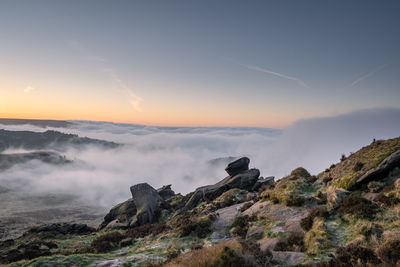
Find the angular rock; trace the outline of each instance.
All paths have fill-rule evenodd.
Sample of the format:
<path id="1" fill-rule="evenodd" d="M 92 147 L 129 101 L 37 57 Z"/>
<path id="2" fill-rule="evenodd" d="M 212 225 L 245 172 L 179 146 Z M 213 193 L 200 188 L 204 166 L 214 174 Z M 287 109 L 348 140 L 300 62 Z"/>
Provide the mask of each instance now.
<path id="1" fill-rule="evenodd" d="M 100 230 L 104 228 L 109 225 L 113 221 L 112 225 L 117 226 L 112 228 L 124 228 L 128 227 L 129 223 L 134 216 L 136 215 L 137 209 L 133 199 L 130 199 L 113 207 L 105 217 L 102 223 L 99 227 Z"/>
<path id="2" fill-rule="evenodd" d="M 359 188 L 364 184 L 368 183 L 370 181 L 375 180 L 379 180 L 380 178 L 384 178 L 390 171 L 396 167 L 400 167 L 400 151 L 397 151 L 393 153 L 388 157 L 381 162 L 377 167 L 370 170 L 359 178 L 356 182 L 350 189 L 350 190 L 354 190 Z"/>
<path id="3" fill-rule="evenodd" d="M 132 194 L 132 199 L 136 207 L 137 211 L 136 215 L 132 219 L 129 226 L 137 226 L 154 222 L 154 215 L 158 202 L 163 200 L 155 189 L 146 183 L 142 183 L 132 186 L 130 190 Z"/>
<path id="4" fill-rule="evenodd" d="M 243 157 L 239 159 L 228 164 L 228 165 L 225 169 L 229 176 L 234 176 L 249 169 L 249 165 L 250 159 L 246 157 Z"/>
<path id="5" fill-rule="evenodd" d="M 211 201 L 215 199 L 230 189 L 235 188 L 247 190 L 251 190 L 254 185 L 257 181 L 260 174 L 259 169 L 251 169 L 234 176 L 233 177 L 229 176 L 225 178 L 219 182 L 213 185 L 204 186 L 196 189 L 195 191 L 184 207 L 185 211 L 194 208 L 197 204 L 203 200 Z"/>
<path id="6" fill-rule="evenodd" d="M 350 192 L 344 189 L 338 188 L 333 187 L 335 186 L 330 186 L 326 189 L 327 201 L 328 202 L 327 205 L 328 209 L 335 209 L 339 207 L 343 201 L 345 197 L 349 195 L 351 193 Z"/>
<path id="7" fill-rule="evenodd" d="M 252 191 L 256 191 L 263 186 L 274 184 L 275 180 L 274 182 L 274 176 L 271 176 L 263 178 L 262 177 L 259 179 L 257 181 L 254 185 L 252 189 Z"/>
<path id="8" fill-rule="evenodd" d="M 263 237 L 264 231 L 264 227 L 258 226 L 252 226 L 254 227 L 250 227 L 246 235 L 246 239 L 255 239 L 257 240 Z"/>
<path id="9" fill-rule="evenodd" d="M 173 197 L 175 196 L 175 192 L 171 189 L 171 184 L 167 185 L 166 185 L 161 188 L 157 189 L 158 194 L 160 195 L 163 200 L 168 200 Z"/>

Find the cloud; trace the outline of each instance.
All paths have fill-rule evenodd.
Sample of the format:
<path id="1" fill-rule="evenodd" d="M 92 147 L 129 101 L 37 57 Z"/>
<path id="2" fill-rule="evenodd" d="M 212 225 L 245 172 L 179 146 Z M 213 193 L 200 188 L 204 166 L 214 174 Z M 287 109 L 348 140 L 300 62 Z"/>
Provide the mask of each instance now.
<path id="1" fill-rule="evenodd" d="M 388 66 L 388 64 L 383 64 L 385 65 L 382 65 L 370 71 L 366 74 L 353 81 L 351 84 L 352 87 L 356 85 L 365 79 L 373 75 L 384 68 Z"/>
<path id="2" fill-rule="evenodd" d="M 53 166 L 35 162 L 17 166 L 0 174 L 0 185 L 36 192 L 69 193 L 79 195 L 84 203 L 103 206 L 105 212 L 113 205 L 130 197 L 129 187 L 137 183 L 146 182 L 157 188 L 169 183 L 176 192 L 187 193 L 200 186 L 216 183 L 227 175 L 224 170 L 226 162 L 213 165 L 208 162 L 212 159 L 231 156 L 235 157 L 247 156 L 251 159 L 250 166 L 260 169 L 262 176 L 273 175 L 278 179 L 288 174 L 296 167 L 303 166 L 313 174 L 317 174 L 338 161 L 343 153 L 347 155 L 372 142 L 373 138 L 380 139 L 398 137 L 400 132 L 400 109 L 372 109 L 358 111 L 338 116 L 301 120 L 282 130 L 258 128 L 206 127 L 163 127 L 103 122 L 76 121 L 68 128 L 47 128 L 51 129 L 125 144 L 122 148 L 110 150 L 90 146 L 85 149 L 69 149 L 64 153 L 69 159 L 73 159 L 75 163 L 67 166 Z M 42 132 L 43 128 L 26 125 L 0 125 L 0 128 L 15 130 L 30 130 Z"/>
<path id="3" fill-rule="evenodd" d="M 303 80 L 290 76 L 280 73 L 266 69 L 256 66 L 253 65 L 243 64 L 239 62 L 234 60 L 228 59 L 231 62 L 246 68 L 252 70 L 272 75 L 289 80 L 296 82 L 299 86 L 306 88 L 311 88 Z"/>
<path id="4" fill-rule="evenodd" d="M 31 86 L 27 86 L 24 90 L 25 93 L 30 93 L 35 90 L 35 88 Z"/>

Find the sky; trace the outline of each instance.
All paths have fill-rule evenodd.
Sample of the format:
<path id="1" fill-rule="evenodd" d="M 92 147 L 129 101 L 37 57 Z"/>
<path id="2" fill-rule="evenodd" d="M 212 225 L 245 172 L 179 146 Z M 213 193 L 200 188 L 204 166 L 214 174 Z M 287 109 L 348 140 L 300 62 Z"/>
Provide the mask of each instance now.
<path id="1" fill-rule="evenodd" d="M 108 1 L 97 0 L 75 1 L 16 1 L 0 0 L 0 117 L 108 121 L 155 125 L 194 126 L 233 126 L 284 127 L 299 119 L 337 115 L 368 108 L 400 108 L 400 1 L 394 1 L 219 1 L 130 1 L 126 0 Z"/>

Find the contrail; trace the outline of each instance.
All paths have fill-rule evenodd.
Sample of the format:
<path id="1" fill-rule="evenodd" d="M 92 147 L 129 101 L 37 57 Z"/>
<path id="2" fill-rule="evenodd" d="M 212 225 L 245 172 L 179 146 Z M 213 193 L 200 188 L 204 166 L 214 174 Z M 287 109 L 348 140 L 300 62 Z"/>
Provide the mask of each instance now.
<path id="1" fill-rule="evenodd" d="M 365 79 L 373 75 L 379 71 L 387 66 L 389 64 L 384 64 L 373 70 L 372 70 L 366 74 L 357 79 L 351 83 L 352 88 L 354 86 Z"/>
<path id="2" fill-rule="evenodd" d="M 227 59 L 231 62 L 246 68 L 252 70 L 273 75 L 279 77 L 296 82 L 299 85 L 305 88 L 311 88 L 304 81 L 298 78 L 290 76 L 280 73 L 266 69 L 256 66 L 253 65 L 243 64 L 237 61 L 231 59 Z"/>

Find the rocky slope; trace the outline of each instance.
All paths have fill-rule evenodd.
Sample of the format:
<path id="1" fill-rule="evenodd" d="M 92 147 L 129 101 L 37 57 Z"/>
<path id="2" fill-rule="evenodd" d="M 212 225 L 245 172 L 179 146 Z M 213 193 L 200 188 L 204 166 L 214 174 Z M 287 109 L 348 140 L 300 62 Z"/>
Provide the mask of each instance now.
<path id="1" fill-rule="evenodd" d="M 169 185 L 156 190 L 146 183 L 131 186 L 132 198 L 113 207 L 96 230 L 84 225 L 63 224 L 51 225 L 32 229 L 19 238 L 0 243 L 0 263 L 18 266 L 212 266 L 398 266 L 400 262 L 400 138 L 376 141 L 330 167 L 322 173 L 315 176 L 310 175 L 304 168 L 297 168 L 288 176 L 275 181 L 273 177 L 262 178 L 258 169 L 249 169 L 249 158 L 242 158 L 229 164 L 226 169 L 228 176 L 215 184 L 201 187 L 186 195 L 176 194 Z"/>

